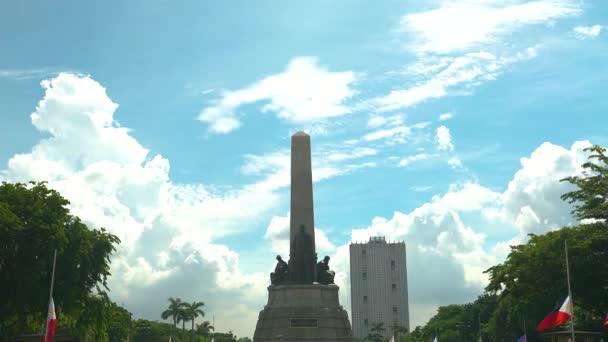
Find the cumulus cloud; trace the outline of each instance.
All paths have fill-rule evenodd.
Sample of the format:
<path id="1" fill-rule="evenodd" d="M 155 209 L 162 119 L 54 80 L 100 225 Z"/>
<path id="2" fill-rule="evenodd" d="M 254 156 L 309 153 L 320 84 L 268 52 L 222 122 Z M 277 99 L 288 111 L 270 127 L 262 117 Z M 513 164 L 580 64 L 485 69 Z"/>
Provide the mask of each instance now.
<path id="1" fill-rule="evenodd" d="M 589 26 L 578 26 L 573 29 L 576 37 L 579 39 L 597 38 L 601 32 L 602 28 L 602 26 L 595 24 L 597 25 Z"/>
<path id="2" fill-rule="evenodd" d="M 280 205 L 279 191 L 289 185 L 289 152 L 282 150 L 263 155 L 247 155 L 241 171 L 245 176 L 255 178 L 250 184 L 219 193 L 202 184 L 174 184 L 169 177 L 170 162 L 160 155 L 153 155 L 116 122 L 114 113 L 118 105 L 111 100 L 102 86 L 90 77 L 67 74 L 60 75 L 42 83 L 46 93 L 31 116 L 33 125 L 48 136 L 37 143 L 30 152 L 14 155 L 0 175 L 6 181 L 46 180 L 70 200 L 72 212 L 94 227 L 104 226 L 124 241 L 112 264 L 111 295 L 114 300 L 125 303 L 138 317 L 155 318 L 168 296 L 179 293 L 182 298 L 205 299 L 207 310 L 214 312 L 219 322 L 232 322 L 221 329 L 232 329 L 239 335 L 251 335 L 258 312 L 264 305 L 268 275 L 262 272 L 246 272 L 241 268 L 239 254 L 217 241 L 221 237 L 242 232 L 256 222 L 268 223 L 265 236 L 274 252 L 287 254 L 289 214 L 268 220 Z M 584 148 L 590 146 L 589 142 L 575 142 L 569 149 L 549 143 L 543 144 L 521 161 L 521 166 L 502 193 L 473 182 L 452 185 L 446 192 L 433 196 L 431 200 L 406 213 L 397 211 L 389 218 L 375 217 L 365 227 L 352 230 L 351 240 L 361 242 L 374 235 L 382 235 L 393 241 L 403 240 L 407 245 L 410 277 L 410 295 L 413 325 L 424 323 L 438 305 L 468 301 L 478 295 L 487 280 L 482 271 L 505 257 L 509 244 L 523 241 L 527 232 L 544 233 L 574 222 L 570 214 L 571 207 L 558 197 L 572 188 L 558 179 L 582 172 L 580 165 L 588 158 Z M 313 151 L 314 181 L 374 166 L 373 162 L 359 159 L 373 156 L 376 150 L 345 144 L 342 150 Z M 350 307 L 348 244 L 335 245 L 323 229 L 316 229 L 317 245 L 320 252 L 331 254 L 343 306 Z M 348 158 L 343 155 L 358 156 L 356 164 Z M 451 283 L 450 291 L 445 291 L 444 283 Z M 236 303 L 227 310 L 226 303 Z"/>
<path id="3" fill-rule="evenodd" d="M 591 146 L 591 142 L 585 141 L 575 142 L 569 149 L 546 142 L 539 147 L 528 157 L 521 159 L 521 168 L 512 179 L 503 195 L 502 201 L 504 205 L 503 219 L 514 222 L 521 234 L 522 238 L 529 233 L 541 234 L 568 225 L 576 223 L 570 212 L 572 206 L 559 199 L 561 195 L 573 189 L 572 185 L 566 182 L 560 182 L 559 180 L 572 175 L 580 175 L 582 171 L 581 166 L 586 160 L 589 153 L 582 151 L 587 147 Z"/>
<path id="4" fill-rule="evenodd" d="M 433 53 L 446 54 L 471 49 L 483 44 L 494 43 L 501 37 L 506 35 L 517 29 L 527 25 L 547 23 L 552 20 L 582 14 L 580 2 L 567 0 L 508 1 L 491 1 L 466 0 L 457 2 L 451 1 L 442 1 L 439 7 L 431 10 L 408 14 L 402 17 L 400 23 L 401 30 L 413 36 L 413 42 L 409 47 L 419 53 Z"/>
<path id="5" fill-rule="evenodd" d="M 92 227 L 104 227 L 122 240 L 119 250 L 112 262 L 111 295 L 115 301 L 124 302 L 138 317 L 155 318 L 166 297 L 174 294 L 180 280 L 184 281 L 189 287 L 179 294 L 186 298 L 204 298 L 209 310 L 215 311 L 218 317 L 231 315 L 216 298 L 237 298 L 249 315 L 233 318 L 239 323 L 233 327 L 238 333 L 249 334 L 256 320 L 248 320 L 263 303 L 265 275 L 240 271 L 238 254 L 215 241 L 219 237 L 242 232 L 278 205 L 279 198 L 270 185 L 254 183 L 220 193 L 211 190 L 202 184 L 173 184 L 169 178 L 169 161 L 159 155 L 153 155 L 114 120 L 114 113 L 118 106 L 108 96 L 105 89 L 96 81 L 86 76 L 62 73 L 55 78 L 41 82 L 45 94 L 30 117 L 35 128 L 49 135 L 34 146 L 31 152 L 14 155 L 0 173 L 2 179 L 8 181 L 46 180 L 51 188 L 59 190 L 71 203 L 70 210 Z M 193 283 L 206 285 L 192 287 Z"/>
<path id="6" fill-rule="evenodd" d="M 354 95 L 355 91 L 351 88 L 356 79 L 355 73 L 351 71 L 333 72 L 319 65 L 317 58 L 311 57 L 297 57 L 290 61 L 285 71 L 269 76 L 242 89 L 231 91 L 225 91 L 220 98 L 215 100 L 198 115 L 198 120 L 207 123 L 209 132 L 217 134 L 226 134 L 240 127 L 240 123 L 238 109 L 243 105 L 260 102 L 264 102 L 261 112 L 273 112 L 281 119 L 296 123 L 304 123 L 347 114 L 351 112 L 351 108 L 344 103 Z"/>
<path id="7" fill-rule="evenodd" d="M 451 134 L 448 128 L 447 127 L 442 125 L 443 126 L 438 127 L 436 131 L 436 139 L 439 151 L 452 151 L 454 150 L 454 146 L 451 141 Z"/>
<path id="8" fill-rule="evenodd" d="M 521 161 L 521 168 L 516 172 L 504 191 L 500 192 L 472 182 L 451 185 L 445 193 L 434 195 L 430 202 L 422 204 L 410 212 L 395 211 L 391 218 L 375 217 L 367 227 L 352 230 L 352 242 L 367 242 L 370 236 L 385 236 L 388 241 L 406 241 L 408 264 L 409 283 L 411 326 L 423 324 L 434 314 L 437 307 L 441 305 L 466 302 L 474 299 L 487 283 L 487 276 L 482 272 L 489 267 L 503 261 L 509 252 L 509 245 L 525 242 L 527 233 L 542 234 L 576 222 L 570 214 L 572 207 L 560 199 L 560 195 L 572 189 L 570 185 L 559 181 L 564 177 L 582 173 L 580 166 L 589 156 L 583 149 L 591 145 L 588 141 L 575 142 L 569 149 L 545 142 Z M 348 244 L 337 247 L 333 265 L 339 274 L 346 273 L 343 286 L 347 286 L 349 277 Z M 340 296 L 343 303 L 350 302 L 348 289 Z M 442 284 L 451 284 L 448 292 Z M 420 187 L 420 191 L 428 191 L 429 187 Z"/>

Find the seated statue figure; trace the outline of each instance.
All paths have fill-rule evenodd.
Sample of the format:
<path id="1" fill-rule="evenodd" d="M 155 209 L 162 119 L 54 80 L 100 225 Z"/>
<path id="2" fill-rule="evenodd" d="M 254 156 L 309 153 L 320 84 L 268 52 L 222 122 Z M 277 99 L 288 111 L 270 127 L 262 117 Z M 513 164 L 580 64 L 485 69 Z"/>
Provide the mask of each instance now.
<path id="1" fill-rule="evenodd" d="M 329 269 L 329 263 L 330 257 L 325 255 L 324 259 L 317 264 L 317 282 L 325 285 L 334 284 L 334 282 L 335 272 Z"/>
<path id="2" fill-rule="evenodd" d="M 288 278 L 289 273 L 289 269 L 287 263 L 283 261 L 280 255 L 277 255 L 276 260 L 277 260 L 277 264 L 275 268 L 275 271 L 270 274 L 271 282 L 272 285 L 280 285 L 285 284 Z"/>

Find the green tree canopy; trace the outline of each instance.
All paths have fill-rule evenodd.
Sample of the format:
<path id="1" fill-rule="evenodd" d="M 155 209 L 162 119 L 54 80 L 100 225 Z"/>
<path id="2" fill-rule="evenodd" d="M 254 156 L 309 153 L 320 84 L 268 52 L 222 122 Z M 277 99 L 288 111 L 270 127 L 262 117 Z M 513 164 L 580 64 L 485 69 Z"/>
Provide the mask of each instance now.
<path id="1" fill-rule="evenodd" d="M 0 332 L 10 335 L 37 332 L 46 318 L 49 290 L 52 268 L 53 251 L 57 249 L 57 263 L 53 296 L 58 315 L 68 315 L 77 321 L 86 310 L 91 301 L 99 295 L 103 296 L 107 287 L 106 281 L 110 274 L 110 257 L 120 242 L 118 238 L 102 229 L 89 229 L 78 217 L 71 215 L 68 208 L 69 202 L 56 191 L 46 187 L 46 183 L 9 183 L 3 182 L 0 186 L 0 302 L 2 306 L 0 313 Z"/>
<path id="2" fill-rule="evenodd" d="M 531 235 L 527 244 L 511 247 L 511 251 L 505 262 L 486 271 L 491 278 L 486 290 L 490 293 L 498 294 L 500 305 L 493 315 L 488 328 L 494 338 L 515 338 L 525 323 L 529 331 L 533 331 L 538 322 L 563 299 L 567 296 L 567 284 L 564 241 L 568 240 L 568 250 L 576 327 L 582 329 L 597 330 L 598 322 L 608 310 L 608 265 L 605 261 L 608 254 L 608 190 L 608 159 L 605 148 L 595 145 L 584 150 L 591 153 L 587 162 L 581 166 L 584 170 L 581 176 L 566 177 L 562 180 L 573 184 L 577 189 L 562 195 L 562 199 L 574 204 L 573 214 L 580 220 L 589 220 L 594 223 L 568 227 L 541 236 Z"/>
<path id="3" fill-rule="evenodd" d="M 608 221 L 608 158 L 606 148 L 596 145 L 585 149 L 585 151 L 590 152 L 589 160 L 582 165 L 583 171 L 583 175 L 564 178 L 562 181 L 566 181 L 576 186 L 579 189 L 564 194 L 561 198 L 575 205 L 573 213 L 580 220 L 587 219 Z"/>

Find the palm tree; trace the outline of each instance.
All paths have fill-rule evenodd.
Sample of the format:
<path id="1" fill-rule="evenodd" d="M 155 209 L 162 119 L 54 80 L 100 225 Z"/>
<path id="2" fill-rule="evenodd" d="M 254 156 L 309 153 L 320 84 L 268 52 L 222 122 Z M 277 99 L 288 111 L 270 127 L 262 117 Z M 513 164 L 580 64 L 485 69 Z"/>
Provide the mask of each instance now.
<path id="1" fill-rule="evenodd" d="M 214 328 L 209 321 L 204 321 L 203 323 L 199 324 L 196 325 L 196 332 L 204 336 L 208 336 L 211 331 L 214 331 Z"/>
<path id="2" fill-rule="evenodd" d="M 383 336 L 383 333 L 386 329 L 383 322 L 378 322 L 380 323 L 372 323 L 372 329 L 371 327 L 370 332 L 367 337 L 367 338 L 372 340 L 375 341 L 381 341 Z"/>
<path id="3" fill-rule="evenodd" d="M 166 310 L 162 312 L 161 317 L 164 321 L 165 320 L 171 317 L 173 321 L 173 329 L 175 330 L 176 326 L 182 310 L 183 303 L 180 298 L 175 298 L 171 297 L 167 299 L 170 303 L 167 310 L 166 308 Z"/>
<path id="4" fill-rule="evenodd" d="M 185 322 L 189 320 L 189 314 L 187 306 L 189 304 L 185 303 L 181 303 L 177 319 L 177 323 L 182 323 L 182 331 L 185 331 Z"/>
<path id="5" fill-rule="evenodd" d="M 194 322 L 196 318 L 200 316 L 204 317 L 205 313 L 204 312 L 201 308 L 204 306 L 204 302 L 194 302 L 190 304 L 186 303 L 185 302 L 184 306 L 186 309 L 188 317 L 192 322 L 192 326 L 191 331 L 192 333 L 194 330 Z"/>

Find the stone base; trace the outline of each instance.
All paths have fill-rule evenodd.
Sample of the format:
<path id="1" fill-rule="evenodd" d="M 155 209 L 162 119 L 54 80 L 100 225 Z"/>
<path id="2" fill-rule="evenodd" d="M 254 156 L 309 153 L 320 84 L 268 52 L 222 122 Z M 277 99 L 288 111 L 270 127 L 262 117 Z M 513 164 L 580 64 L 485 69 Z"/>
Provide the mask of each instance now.
<path id="1" fill-rule="evenodd" d="M 347 312 L 340 305 L 338 296 L 339 286 L 333 285 L 311 284 L 313 285 L 290 285 L 270 286 L 268 303 L 260 313 L 253 338 L 254 342 L 279 341 L 314 341 L 318 342 L 353 341 L 352 331 Z"/>

